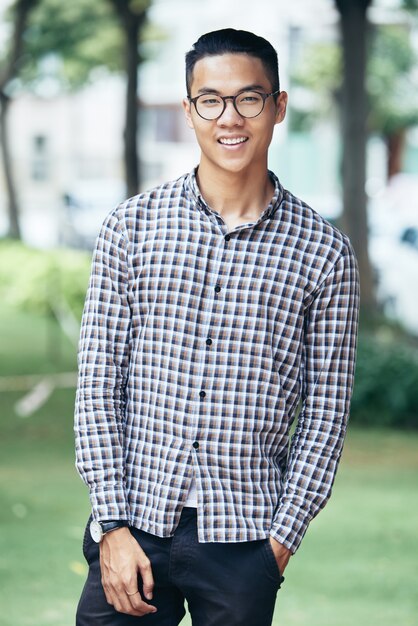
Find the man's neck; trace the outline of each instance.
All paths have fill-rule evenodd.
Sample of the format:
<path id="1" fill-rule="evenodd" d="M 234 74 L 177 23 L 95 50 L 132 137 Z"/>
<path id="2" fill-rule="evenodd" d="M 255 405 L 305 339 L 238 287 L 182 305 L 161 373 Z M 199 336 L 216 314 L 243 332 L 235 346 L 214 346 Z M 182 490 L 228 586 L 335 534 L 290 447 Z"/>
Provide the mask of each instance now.
<path id="1" fill-rule="evenodd" d="M 261 168 L 257 171 L 235 173 L 220 171 L 214 171 L 201 163 L 197 172 L 197 182 L 201 193 L 208 205 L 222 216 L 227 218 L 231 216 L 256 220 L 267 206 L 274 192 L 274 186 L 268 174 L 267 167 Z"/>

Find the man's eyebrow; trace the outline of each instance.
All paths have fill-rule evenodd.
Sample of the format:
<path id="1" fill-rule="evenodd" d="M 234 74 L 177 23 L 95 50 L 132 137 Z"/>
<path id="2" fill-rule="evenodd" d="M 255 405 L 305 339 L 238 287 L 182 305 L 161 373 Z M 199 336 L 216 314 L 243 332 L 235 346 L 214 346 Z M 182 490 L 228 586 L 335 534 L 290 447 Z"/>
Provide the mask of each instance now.
<path id="1" fill-rule="evenodd" d="M 258 84 L 251 84 L 249 85 L 243 86 L 242 88 L 238 89 L 236 93 L 240 93 L 246 91 L 252 91 L 256 90 L 258 91 L 260 90 L 264 92 L 266 90 L 265 86 Z M 198 91 L 198 94 L 208 93 L 212 93 L 217 95 L 221 95 L 221 93 L 217 90 L 213 88 L 203 86 L 205 87 L 201 87 Z"/>

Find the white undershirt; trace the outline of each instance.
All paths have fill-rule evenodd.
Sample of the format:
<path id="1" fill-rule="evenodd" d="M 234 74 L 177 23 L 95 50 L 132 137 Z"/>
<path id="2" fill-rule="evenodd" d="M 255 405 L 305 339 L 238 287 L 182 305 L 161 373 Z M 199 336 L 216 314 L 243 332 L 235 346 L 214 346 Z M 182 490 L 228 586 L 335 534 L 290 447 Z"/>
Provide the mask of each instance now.
<path id="1" fill-rule="evenodd" d="M 190 486 L 187 498 L 185 504 L 184 502 L 184 506 L 197 508 L 197 497 L 196 482 L 194 476 L 190 485 Z"/>

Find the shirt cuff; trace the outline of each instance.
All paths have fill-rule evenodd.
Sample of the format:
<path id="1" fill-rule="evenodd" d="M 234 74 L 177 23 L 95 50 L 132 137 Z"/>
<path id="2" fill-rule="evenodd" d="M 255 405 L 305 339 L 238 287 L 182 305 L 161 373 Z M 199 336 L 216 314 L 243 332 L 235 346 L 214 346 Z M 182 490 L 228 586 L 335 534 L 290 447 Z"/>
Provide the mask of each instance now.
<path id="1" fill-rule="evenodd" d="M 130 521 L 130 509 L 126 499 L 126 495 L 123 486 L 115 486 L 114 488 L 103 490 L 99 490 L 95 489 L 90 491 L 90 499 L 93 519 L 97 521 L 112 520 L 126 520 Z"/>
<path id="2" fill-rule="evenodd" d="M 305 511 L 289 506 L 286 508 L 280 508 L 274 518 L 270 531 L 271 536 L 287 548 L 294 554 L 298 548 L 309 526 L 310 519 Z"/>

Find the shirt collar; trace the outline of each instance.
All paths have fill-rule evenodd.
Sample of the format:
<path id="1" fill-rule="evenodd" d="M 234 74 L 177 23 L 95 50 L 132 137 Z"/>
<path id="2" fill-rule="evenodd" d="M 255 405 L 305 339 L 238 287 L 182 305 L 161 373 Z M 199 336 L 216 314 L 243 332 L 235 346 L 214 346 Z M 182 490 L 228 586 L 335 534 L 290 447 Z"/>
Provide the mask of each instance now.
<path id="1" fill-rule="evenodd" d="M 264 219 L 270 218 L 276 211 L 279 207 L 283 199 L 284 191 L 282 186 L 277 176 L 270 170 L 268 170 L 269 176 L 274 185 L 274 192 L 270 202 L 267 208 L 260 216 Z M 185 182 L 185 186 L 188 193 L 200 207 L 211 210 L 202 196 L 197 183 L 196 174 L 198 167 L 197 165 L 186 177 Z"/>

